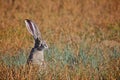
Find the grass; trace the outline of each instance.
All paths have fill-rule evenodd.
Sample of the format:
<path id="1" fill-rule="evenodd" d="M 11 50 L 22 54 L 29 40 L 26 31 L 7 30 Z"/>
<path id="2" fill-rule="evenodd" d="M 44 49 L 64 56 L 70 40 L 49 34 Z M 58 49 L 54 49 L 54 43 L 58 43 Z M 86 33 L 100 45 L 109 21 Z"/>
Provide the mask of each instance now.
<path id="1" fill-rule="evenodd" d="M 92 54 L 90 51 L 89 53 L 90 49 L 88 46 L 85 50 L 80 47 L 79 51 L 77 55 L 75 55 L 71 48 L 67 45 L 62 51 L 57 48 L 58 47 L 52 46 L 51 46 L 49 50 L 45 52 L 45 61 L 47 62 L 47 66 L 46 70 L 44 70 L 40 72 L 36 69 L 38 67 L 32 68 L 31 68 L 32 66 L 28 67 L 30 66 L 26 65 L 26 61 L 27 57 L 25 52 L 21 51 L 15 56 L 5 55 L 2 57 L 1 62 L 1 68 L 6 67 L 4 70 L 2 68 L 1 73 L 3 73 L 3 71 L 10 71 L 7 69 L 11 69 L 9 70 L 13 72 L 10 72 L 4 74 L 4 76 L 6 76 L 10 73 L 12 75 L 9 77 L 3 78 L 6 79 L 18 79 L 15 75 L 19 75 L 19 78 L 22 79 L 24 75 L 25 76 L 27 77 L 24 79 L 28 79 L 32 78 L 31 75 L 34 76 L 34 75 L 36 76 L 35 79 L 51 79 L 56 80 L 63 79 L 67 80 L 66 79 L 74 80 L 79 79 L 113 79 L 119 79 L 120 77 L 119 72 L 119 68 L 120 52 L 118 49 L 114 48 L 113 50 L 109 49 L 107 49 L 107 56 L 104 56 L 104 51 L 98 47 L 95 47 L 94 46 Z M 116 68 L 118 68 L 118 70 L 113 68 L 114 69 L 112 69 L 110 65 L 113 65 L 113 62 Z M 28 73 L 30 72 L 29 76 L 26 76 L 27 72 Z M 112 73 L 113 70 L 115 73 Z M 29 69 L 30 67 L 30 71 Z M 26 74 L 23 74 L 24 73 Z M 34 73 L 36 74 L 33 74 Z M 113 76 L 110 76 L 111 75 Z"/>
<path id="2" fill-rule="evenodd" d="M 7 1 L 1 0 L 0 11 L 1 18 L 0 19 L 1 24 L 0 25 L 0 80 L 57 80 L 120 80 L 120 19 L 119 15 L 120 11 L 119 7 L 120 5 L 120 0 L 104 0 L 98 1 L 94 0 L 90 1 L 88 0 L 82 1 L 78 0 L 74 1 L 70 0 L 56 0 L 58 1 L 52 0 L 47 1 L 45 0 L 28 0 L 24 1 L 24 0 L 19 1 L 11 0 Z M 24 19 L 32 19 L 38 25 L 43 37 L 46 41 L 50 48 L 45 52 L 45 60 L 47 64 L 46 69 L 39 72 L 37 67 L 32 66 L 28 66 L 26 63 L 27 58 L 31 49 L 33 45 L 33 38 L 28 32 L 25 26 Z"/>

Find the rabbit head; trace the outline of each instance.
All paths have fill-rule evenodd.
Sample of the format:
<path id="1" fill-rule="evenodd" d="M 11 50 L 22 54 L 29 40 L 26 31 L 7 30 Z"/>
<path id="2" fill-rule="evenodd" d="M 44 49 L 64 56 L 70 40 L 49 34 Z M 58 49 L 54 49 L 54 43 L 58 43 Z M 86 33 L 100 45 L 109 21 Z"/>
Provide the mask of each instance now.
<path id="1" fill-rule="evenodd" d="M 37 25 L 32 21 L 28 19 L 25 19 L 25 23 L 27 28 L 29 32 L 33 37 L 35 42 L 34 48 L 36 48 L 38 50 L 42 51 L 49 48 L 48 47 L 48 46 L 44 40 L 42 40 L 41 34 L 39 30 Z"/>

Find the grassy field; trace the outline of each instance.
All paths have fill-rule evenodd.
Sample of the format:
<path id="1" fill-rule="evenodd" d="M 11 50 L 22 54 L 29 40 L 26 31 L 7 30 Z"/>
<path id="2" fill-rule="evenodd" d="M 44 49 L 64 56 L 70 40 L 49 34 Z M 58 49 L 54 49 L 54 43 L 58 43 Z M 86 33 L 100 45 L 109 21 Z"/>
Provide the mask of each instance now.
<path id="1" fill-rule="evenodd" d="M 0 80 L 119 80 L 120 78 L 120 0 L 99 0 L 101 1 L 95 0 L 57 0 L 18 0 L 20 1 L 14 0 L 0 0 L 0 57 Z M 33 46 L 33 39 L 27 30 L 25 26 L 24 19 L 30 19 L 34 21 L 38 25 L 43 37 L 46 41 L 49 46 L 49 49 L 45 51 L 45 60 L 47 64 L 46 69 L 39 72 L 38 67 L 30 66 L 26 65 L 26 61 L 30 51 Z"/>

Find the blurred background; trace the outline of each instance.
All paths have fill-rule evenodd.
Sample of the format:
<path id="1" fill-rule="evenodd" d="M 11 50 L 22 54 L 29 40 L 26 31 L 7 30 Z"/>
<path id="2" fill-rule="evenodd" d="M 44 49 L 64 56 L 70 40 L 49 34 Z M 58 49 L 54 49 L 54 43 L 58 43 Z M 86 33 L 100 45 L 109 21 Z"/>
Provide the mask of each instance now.
<path id="1" fill-rule="evenodd" d="M 53 46 L 58 48 L 61 51 L 63 51 L 67 45 L 70 47 L 74 55 L 78 56 L 81 49 L 80 48 L 88 54 L 90 55 L 94 53 L 94 48 L 98 47 L 103 50 L 103 57 L 106 59 L 104 60 L 111 61 L 107 59 L 109 58 L 110 59 L 109 53 L 111 53 L 115 58 L 111 64 L 109 62 L 108 64 L 110 67 L 107 66 L 106 69 L 107 71 L 107 68 L 111 70 L 111 66 L 115 63 L 117 67 L 115 67 L 116 72 L 111 71 L 111 75 L 108 75 L 109 79 L 115 78 L 116 80 L 116 75 L 120 76 L 118 66 L 120 62 L 120 57 L 116 59 L 116 55 L 117 56 L 120 56 L 120 28 L 120 0 L 0 0 L 0 55 L 2 56 L 6 54 L 10 54 L 11 56 L 16 55 L 22 50 L 27 52 L 24 54 L 28 54 L 33 46 L 33 39 L 32 37 L 27 30 L 24 21 L 26 19 L 30 19 L 32 20 L 38 25 L 41 32 L 43 38 L 48 44 L 50 48 Z M 84 57 L 84 53 L 80 55 L 82 56 L 83 55 Z M 114 52 L 115 49 L 117 53 Z M 112 78 L 109 77 L 112 75 Z M 60 54 L 59 51 L 58 54 Z M 109 51 L 112 50 L 111 52 Z M 103 70 L 105 69 L 100 69 Z M 87 78 L 82 78 L 85 79 Z"/>
<path id="2" fill-rule="evenodd" d="M 32 42 L 29 41 L 33 41 L 32 40 L 31 36 L 26 29 L 24 21 L 25 18 L 33 20 L 37 25 L 38 25 L 44 39 L 50 44 L 55 44 L 59 46 L 62 45 L 62 46 L 64 45 L 60 43 L 67 43 L 65 42 L 72 44 L 80 42 L 81 39 L 83 35 L 92 36 L 97 35 L 97 32 L 100 31 L 100 35 L 104 36 L 106 39 L 104 40 L 114 40 L 118 42 L 120 42 L 120 36 L 118 32 L 120 32 L 120 1 L 118 0 L 103 0 L 99 1 L 93 0 L 83 0 L 85 1 L 79 0 L 74 1 L 72 0 L 45 0 L 25 0 L 27 1 L 22 0 L 18 1 L 14 0 L 1 0 L 0 3 L 1 3 L 0 8 L 0 35 L 0 42 L 1 46 L 0 51 L 2 53 L 6 53 L 6 51 L 10 51 L 13 53 L 21 48 L 25 49 L 31 46 Z M 101 37 L 96 37 L 98 38 L 96 39 L 100 38 L 101 41 Z"/>

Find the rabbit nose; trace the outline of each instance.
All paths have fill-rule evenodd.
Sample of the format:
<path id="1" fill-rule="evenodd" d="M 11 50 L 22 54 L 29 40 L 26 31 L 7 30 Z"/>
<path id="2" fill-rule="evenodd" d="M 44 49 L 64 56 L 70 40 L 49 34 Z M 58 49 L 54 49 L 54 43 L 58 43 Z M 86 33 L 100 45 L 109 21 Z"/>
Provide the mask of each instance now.
<path id="1" fill-rule="evenodd" d="M 48 45 L 46 44 L 44 44 L 44 46 L 47 50 L 48 49 Z"/>

